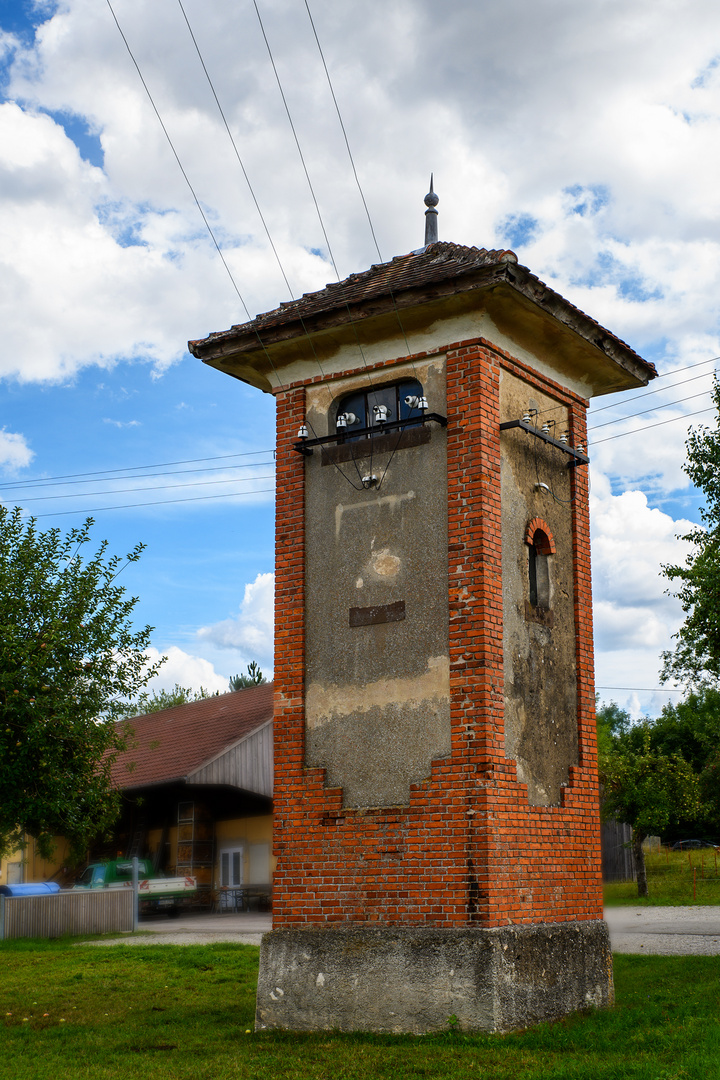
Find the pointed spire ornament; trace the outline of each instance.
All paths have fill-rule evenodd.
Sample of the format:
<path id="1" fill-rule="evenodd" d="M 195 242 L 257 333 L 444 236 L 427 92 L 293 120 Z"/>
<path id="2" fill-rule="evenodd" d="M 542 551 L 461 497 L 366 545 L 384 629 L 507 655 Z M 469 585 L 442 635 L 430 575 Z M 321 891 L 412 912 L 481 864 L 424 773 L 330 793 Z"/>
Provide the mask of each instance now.
<path id="1" fill-rule="evenodd" d="M 430 190 L 424 199 L 424 203 L 428 208 L 425 213 L 425 247 L 438 241 L 438 227 L 437 223 L 438 211 L 435 209 L 439 201 L 438 196 L 434 193 L 433 184 L 433 174 L 431 174 L 430 186 Z"/>

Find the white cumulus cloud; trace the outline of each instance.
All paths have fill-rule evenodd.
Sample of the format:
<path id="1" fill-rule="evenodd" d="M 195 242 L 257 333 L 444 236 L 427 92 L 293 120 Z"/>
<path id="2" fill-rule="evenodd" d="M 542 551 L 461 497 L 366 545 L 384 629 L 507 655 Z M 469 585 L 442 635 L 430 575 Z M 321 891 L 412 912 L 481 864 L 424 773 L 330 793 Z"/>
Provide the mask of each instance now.
<path id="1" fill-rule="evenodd" d="M 188 653 L 176 646 L 172 646 L 162 652 L 155 648 L 150 648 L 147 655 L 150 664 L 156 663 L 163 655 L 167 658 L 159 672 L 148 685 L 147 691 L 171 690 L 176 684 L 197 692 L 201 687 L 213 694 L 217 691 L 224 693 L 228 691 L 228 677 L 216 672 L 212 663 L 201 657 Z"/>
<path id="2" fill-rule="evenodd" d="M 233 649 L 249 661 L 256 660 L 262 663 L 272 662 L 274 623 L 274 573 L 260 573 L 254 581 L 246 585 L 243 598 L 238 615 L 202 628 L 198 631 L 198 639 L 222 649 Z"/>
<path id="3" fill-rule="evenodd" d="M 11 469 L 16 469 L 29 465 L 35 455 L 28 445 L 26 439 L 22 434 L 9 432 L 3 427 L 0 431 L 0 466 Z"/>
<path id="4" fill-rule="evenodd" d="M 650 507 L 643 492 L 630 490 L 613 496 L 606 481 L 594 474 L 591 514 L 596 679 L 602 700 L 617 700 L 636 711 L 639 700 L 621 688 L 634 687 L 650 690 L 659 688 L 659 653 L 672 647 L 672 637 L 683 618 L 679 602 L 667 592 L 669 583 L 662 573 L 662 565 L 683 563 L 690 545 L 677 537 L 692 528 L 692 522 L 674 518 L 658 509 Z M 654 712 L 669 698 L 665 693 L 645 694 L 641 695 L 644 706 Z"/>

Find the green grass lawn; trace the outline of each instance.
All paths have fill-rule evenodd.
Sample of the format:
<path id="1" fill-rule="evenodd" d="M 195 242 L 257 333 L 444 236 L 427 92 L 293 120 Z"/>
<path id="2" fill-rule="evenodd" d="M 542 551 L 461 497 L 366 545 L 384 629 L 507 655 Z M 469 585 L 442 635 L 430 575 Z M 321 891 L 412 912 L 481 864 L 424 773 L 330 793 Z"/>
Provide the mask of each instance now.
<path id="1" fill-rule="evenodd" d="M 401 1080 L 405 1078 L 503 1080 L 713 1080 L 720 1075 L 720 957 L 615 957 L 617 1004 L 613 1009 L 580 1014 L 557 1023 L 507 1035 L 466 1035 L 454 1031 L 432 1036 L 254 1034 L 252 1030 L 258 949 L 224 943 L 205 946 L 75 946 L 68 942 L 0 942 L 0 1076 L 21 1080 L 121 1080 L 140 1077 L 197 1080 L 296 1078 L 300 1080 Z"/>
<path id="2" fill-rule="evenodd" d="M 720 905 L 720 854 L 712 848 L 687 852 L 662 851 L 649 853 L 646 857 L 649 899 L 639 899 L 637 892 L 637 884 L 633 882 L 608 883 L 604 887 L 604 898 L 606 906 L 637 905 L 661 906 Z"/>

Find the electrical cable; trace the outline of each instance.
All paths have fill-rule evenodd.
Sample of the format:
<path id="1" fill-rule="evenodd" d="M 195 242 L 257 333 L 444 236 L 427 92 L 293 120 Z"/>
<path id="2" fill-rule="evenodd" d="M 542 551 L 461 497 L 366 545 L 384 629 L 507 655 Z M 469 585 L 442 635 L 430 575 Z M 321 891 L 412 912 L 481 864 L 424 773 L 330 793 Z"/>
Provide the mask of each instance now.
<path id="1" fill-rule="evenodd" d="M 321 59 L 345 143 L 353 174 L 363 205 L 368 222 L 374 245 L 381 263 L 384 263 L 367 203 L 358 175 L 346 130 L 324 54 L 309 6 L 308 0 L 304 0 L 309 20 Z M 411 350 L 392 289 L 390 289 L 389 293 L 397 319 L 406 347 L 409 356 L 411 356 Z M 416 379 L 418 374 L 412 364 Z"/>
<path id="2" fill-rule="evenodd" d="M 274 474 L 257 477 L 239 478 L 234 477 L 222 479 L 202 481 L 195 481 L 185 484 L 156 485 L 147 487 L 139 487 L 87 492 L 80 492 L 68 494 L 59 494 L 43 496 L 33 496 L 29 498 L 19 497 L 23 503 L 75 498 L 91 497 L 124 493 L 131 493 L 145 491 L 168 490 L 198 486 L 206 486 L 235 483 L 249 483 L 269 479 L 274 479 Z"/>
<path id="3" fill-rule="evenodd" d="M 683 691 L 681 687 L 673 688 L 642 688 L 624 687 L 602 686 L 596 684 L 596 689 L 601 690 L 627 691 L 632 692 L 651 692 L 655 693 L 659 692 L 670 693 L 682 693 Z"/>
<path id="4" fill-rule="evenodd" d="M 206 78 L 223 121 L 226 130 L 244 177 L 268 239 L 289 294 L 292 300 L 295 300 L 295 296 L 286 273 L 278 252 L 276 248 L 252 185 L 239 152 L 236 142 L 232 134 L 213 82 L 191 25 L 186 11 L 182 3 L 182 0 L 178 0 L 178 3 L 197 54 Z M 326 376 L 316 351 L 315 346 L 302 316 L 299 316 L 299 320 L 308 341 L 315 360 L 322 376 L 323 380 L 326 380 Z M 338 465 L 334 463 L 336 468 L 345 479 L 347 479 L 356 490 L 361 490 L 357 486 L 353 484 Z M 326 241 L 327 240 L 322 219 L 320 219 L 321 225 Z M 265 348 L 256 329 L 256 335 L 262 347 Z M 360 479 L 357 463 L 355 466 L 358 477 Z M 337 269 L 333 259 L 333 264 L 337 274 Z M 335 399 L 331 396 L 331 406 Z M 279 78 L 276 71 L 276 76 L 279 84 Z M 304 160 L 301 152 L 301 157 L 304 166 Z M 289 118 L 292 126 L 292 120 L 288 113 Z M 261 23 L 261 27 L 264 36 L 264 30 Z M 313 435 L 317 437 L 315 432 L 313 428 Z M 268 354 L 266 348 L 264 353 Z M 271 60 L 272 62 L 272 55 L 270 52 Z M 282 95 L 282 86 L 280 89 Z M 329 243 L 328 250 L 330 250 Z"/>
<path id="5" fill-rule="evenodd" d="M 179 168 L 188 187 L 249 321 L 252 321 L 246 304 L 175 147 L 113 8 L 110 0 L 106 0 L 108 7 Z M 234 150 L 287 287 L 292 298 L 292 290 L 246 171 L 194 33 L 182 2 L 178 0 L 181 11 Z M 322 217 L 293 121 L 256 0 L 253 1 L 257 17 L 307 181 L 330 257 L 338 282 L 340 278 L 337 265 Z M 369 382 L 372 388 L 366 359 L 347 300 L 345 304 Z M 282 387 L 279 375 L 258 330 L 254 328 L 255 335 L 277 379 L 278 386 Z M 337 108 L 337 104 L 329 75 L 309 9 L 308 13 Z M 326 378 L 312 341 L 301 316 L 300 321 L 307 335 L 322 377 Z M 357 175 L 341 115 L 337 109 L 352 165 L 357 181 Z M 409 345 L 393 298 L 401 331 L 410 355 Z M 341 474 L 355 489 L 359 490 L 335 463 Z M 354 465 L 360 479 L 357 463 L 353 456 Z M 369 219 L 372 232 L 377 246 L 371 219 Z M 364 196 L 360 187 L 361 196 L 366 207 Z"/>
<path id="6" fill-rule="evenodd" d="M 707 390 L 682 399 L 678 399 L 670 402 L 664 402 L 654 407 L 638 412 L 626 415 L 598 425 L 594 425 L 588 428 L 588 431 L 593 431 L 651 413 L 660 411 L 662 409 L 666 408 L 702 397 L 712 393 L 712 390 Z"/>
<path id="7" fill-rule="evenodd" d="M 295 141 L 298 152 L 325 241 L 328 252 L 338 281 L 341 281 L 337 266 L 317 200 L 297 134 L 278 72 L 273 55 L 256 0 L 252 0 L 271 64 L 282 100 Z"/>
<path id="8" fill-rule="evenodd" d="M 182 174 L 189 188 L 205 224 L 237 295 L 246 314 L 248 322 L 252 322 L 249 310 L 238 287 L 222 251 L 184 168 L 144 78 L 111 4 L 111 0 L 106 0 L 114 21 L 144 88 Z M 272 359 L 256 328 L 254 328 L 254 333 L 265 356 L 268 361 L 278 383 L 278 388 L 282 389 L 283 385 Z"/>
<path id="9" fill-rule="evenodd" d="M 75 473 L 65 473 L 59 476 L 37 476 L 35 480 L 17 481 L 3 485 L 4 488 L 22 486 L 29 484 L 44 484 L 53 481 L 71 480 L 77 476 L 108 476 L 113 473 L 126 472 L 135 472 L 140 469 L 163 469 L 168 465 L 191 465 L 203 461 L 225 461 L 231 458 L 250 458 L 257 457 L 261 454 L 274 454 L 274 450 L 251 450 L 244 454 L 219 454 L 209 458 L 188 458 L 178 461 L 159 461 L 149 465 L 124 465 L 119 469 L 99 469 L 93 472 Z M 259 461 L 252 465 L 226 465 L 226 469 L 253 469 L 257 465 L 265 462 Z M 117 480 L 132 480 L 132 476 L 120 476 Z"/>
<path id="10" fill-rule="evenodd" d="M 279 75 L 272 51 L 258 6 L 257 0 L 253 0 L 254 7 L 285 110 L 295 142 L 318 218 L 338 283 L 341 281 L 337 265 L 327 233 L 296 130 Z M 345 299 L 344 306 L 348 315 L 369 384 L 374 389 L 367 363 L 355 322 L 348 303 Z M 370 462 L 370 471 L 372 474 L 372 447 L 371 445 Z"/>
<path id="11" fill-rule="evenodd" d="M 712 393 L 712 388 L 708 390 L 680 399 L 669 402 L 664 402 L 651 408 L 619 417 L 607 422 L 597 425 L 593 425 L 588 428 L 588 434 L 593 431 L 652 413 L 656 413 L 666 408 L 700 398 Z M 658 424 L 649 424 L 642 428 L 623 433 L 601 440 L 589 440 L 594 446 L 606 441 L 610 438 L 619 438 L 631 434 L 651 429 L 652 428 L 672 421 L 703 414 L 704 412 L 712 411 L 713 405 L 709 408 L 671 418 L 668 420 L 658 422 Z M 560 405 L 546 410 L 542 410 L 536 415 L 543 415 L 561 408 L 566 408 Z M 703 375 L 671 385 L 674 387 L 683 385 L 687 382 L 695 381 L 696 378 L 703 378 L 707 375 Z M 673 387 L 663 387 L 662 390 L 668 390 Z M 656 393 L 661 391 L 652 391 L 649 393 Z M 701 363 L 707 363 L 712 361 L 704 361 Z M 713 362 L 719 358 L 713 358 Z M 641 396 L 651 396 L 649 394 Z M 699 365 L 690 365 L 693 367 Z M 606 406 L 609 408 L 615 406 Z"/>
<path id="12" fill-rule="evenodd" d="M 381 263 L 384 262 L 379 246 L 367 204 L 358 176 L 344 123 L 341 114 L 323 51 L 309 6 L 308 0 L 304 0 L 308 16 L 325 72 L 329 87 L 340 125 L 357 187 L 364 207 L 375 248 Z"/>
<path id="13" fill-rule="evenodd" d="M 713 372 L 704 372 L 689 379 L 682 380 L 669 386 L 662 386 L 658 388 L 636 396 L 629 400 L 629 403 L 633 404 L 638 401 L 659 393 L 664 393 L 676 387 L 686 385 L 694 381 L 707 378 L 715 373 Z M 603 411 L 619 407 L 627 402 L 624 400 L 592 410 L 592 415 L 594 416 Z"/>
<path id="14" fill-rule="evenodd" d="M 404 433 L 404 429 L 400 428 L 398 433 L 398 437 L 394 447 L 391 453 L 382 475 L 375 488 L 377 491 L 381 487 L 395 454 L 399 448 L 402 437 Z M 415 406 L 410 408 L 410 413 L 412 413 L 417 407 Z"/>
<path id="15" fill-rule="evenodd" d="M 576 500 L 576 495 L 571 495 L 570 499 L 564 499 L 556 495 L 551 481 L 548 482 L 540 481 L 538 459 L 538 439 L 532 439 L 533 457 L 535 468 L 537 485 L 545 484 L 553 500 L 560 505 L 565 506 L 572 506 Z M 537 410 L 530 410 L 530 415 L 535 415 L 536 419 L 540 415 Z M 549 421 L 549 425 L 555 426 L 555 421 Z"/>
<path id="16" fill-rule="evenodd" d="M 177 499 L 100 507 L 89 509 L 61 511 L 44 513 L 32 516 L 37 518 L 63 516 L 78 513 L 89 514 L 111 510 L 162 506 L 166 505 L 218 499 L 242 498 L 267 493 L 274 493 L 275 487 L 252 492 L 243 492 L 235 494 L 222 494 L 207 496 L 199 496 L 186 499 Z"/>
<path id="17" fill-rule="evenodd" d="M 619 433 L 617 435 L 609 436 L 603 439 L 593 441 L 591 445 L 596 446 L 608 441 L 628 436 L 637 433 L 642 433 L 658 426 L 662 426 L 665 424 L 689 418 L 693 416 L 701 415 L 715 410 L 715 405 L 689 414 L 684 414 L 651 424 L 646 425 L 642 428 L 634 429 L 632 431 Z"/>
<path id="18" fill-rule="evenodd" d="M 670 375 L 676 374 L 702 366 L 708 363 L 712 363 L 720 360 L 720 356 L 716 356 L 711 358 L 678 368 L 665 372 L 660 373 L 656 378 L 664 378 Z"/>
<path id="19" fill-rule="evenodd" d="M 136 476 L 128 475 L 108 477 L 108 481 L 112 480 L 137 479 L 146 477 L 151 478 L 222 471 L 231 471 L 241 469 L 249 469 L 274 465 L 274 459 L 246 465 L 228 465 L 185 470 L 171 470 L 163 472 L 151 472 Z M 103 483 L 102 479 L 81 479 L 60 481 L 39 479 L 25 481 L 16 481 L 6 484 L 0 484 L 0 490 L 13 490 L 33 484 L 41 484 L 45 487 L 65 487 L 96 482 Z M 36 487 L 29 490 L 37 490 Z"/>
<path id="20" fill-rule="evenodd" d="M 292 289 L 270 233 L 269 229 L 259 204 L 234 138 L 232 134 L 224 112 L 187 15 L 183 5 L 182 0 L 178 0 L 178 4 L 182 13 L 196 51 L 232 145 L 238 162 L 245 178 L 247 185 L 266 234 L 269 243 L 289 293 L 294 298 Z"/>
<path id="21" fill-rule="evenodd" d="M 683 380 L 671 386 L 662 386 L 656 389 L 642 393 L 636 393 L 634 397 L 627 398 L 627 394 L 634 391 L 616 391 L 607 396 L 623 393 L 624 397 L 621 400 L 591 411 L 593 416 L 602 411 L 622 406 L 624 404 L 631 404 L 638 400 L 656 393 L 664 392 L 676 386 L 680 386 L 700 378 L 706 377 L 709 373 L 704 373 L 691 379 Z M 720 355 L 698 362 L 658 374 L 655 381 L 672 375 L 691 370 L 704 365 L 720 361 Z M 541 416 L 567 407 L 559 404 L 540 411 Z"/>
<path id="22" fill-rule="evenodd" d="M 184 168 L 170 136 L 155 103 L 151 93 L 118 20 L 110 0 L 105 0 L 138 75 L 179 168 L 194 200 L 200 214 L 236 293 L 250 321 L 251 317 L 246 304 L 218 242 L 191 182 Z"/>

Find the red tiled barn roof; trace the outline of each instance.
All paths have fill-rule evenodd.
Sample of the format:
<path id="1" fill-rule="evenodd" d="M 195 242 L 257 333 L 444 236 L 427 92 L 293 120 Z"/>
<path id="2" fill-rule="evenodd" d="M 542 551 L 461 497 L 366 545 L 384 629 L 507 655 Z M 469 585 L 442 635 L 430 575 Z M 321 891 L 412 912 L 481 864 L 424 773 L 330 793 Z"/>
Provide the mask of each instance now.
<path id="1" fill-rule="evenodd" d="M 179 780 L 258 729 L 273 717 L 273 683 L 268 683 L 122 721 L 119 726 L 123 729 L 130 727 L 134 732 L 128 749 L 118 756 L 112 767 L 111 774 L 112 783 L 121 788 L 133 788 Z"/>

